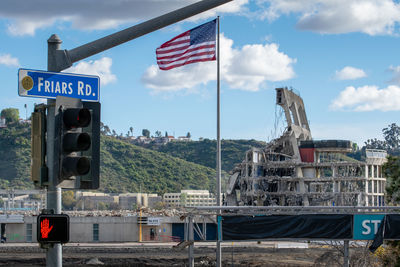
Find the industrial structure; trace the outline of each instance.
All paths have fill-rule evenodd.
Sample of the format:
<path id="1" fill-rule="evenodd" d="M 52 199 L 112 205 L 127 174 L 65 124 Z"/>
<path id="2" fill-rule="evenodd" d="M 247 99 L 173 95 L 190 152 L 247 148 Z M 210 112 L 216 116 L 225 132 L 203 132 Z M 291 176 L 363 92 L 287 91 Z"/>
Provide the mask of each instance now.
<path id="1" fill-rule="evenodd" d="M 384 206 L 384 192 L 386 180 L 383 176 L 382 166 L 386 161 L 386 150 L 366 150 L 365 161 L 359 161 L 349 157 L 345 154 L 353 151 L 352 141 L 342 140 L 313 140 L 311 134 L 302 98 L 287 88 L 276 88 L 276 104 L 282 108 L 286 117 L 287 127 L 280 137 L 271 141 L 262 149 L 253 148 L 247 151 L 245 158 L 242 163 L 236 165 L 229 180 L 225 202 L 226 206 Z"/>

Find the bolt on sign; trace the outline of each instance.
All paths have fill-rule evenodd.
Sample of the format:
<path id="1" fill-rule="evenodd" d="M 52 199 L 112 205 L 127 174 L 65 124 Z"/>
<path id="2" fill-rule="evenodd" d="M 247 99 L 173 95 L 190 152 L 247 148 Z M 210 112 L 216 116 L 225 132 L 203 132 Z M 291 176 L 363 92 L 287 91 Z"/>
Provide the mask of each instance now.
<path id="1" fill-rule="evenodd" d="M 65 214 L 40 214 L 37 219 L 37 241 L 40 243 L 69 243 L 69 216 Z"/>

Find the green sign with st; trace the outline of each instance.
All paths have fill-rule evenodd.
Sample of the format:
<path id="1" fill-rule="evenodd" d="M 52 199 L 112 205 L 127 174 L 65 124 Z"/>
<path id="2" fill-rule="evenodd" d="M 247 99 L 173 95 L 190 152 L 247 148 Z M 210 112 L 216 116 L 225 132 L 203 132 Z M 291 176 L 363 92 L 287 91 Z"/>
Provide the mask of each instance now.
<path id="1" fill-rule="evenodd" d="M 384 217 L 384 214 L 356 214 L 355 216 L 354 214 L 353 233 L 353 239 L 356 240 L 373 240 L 375 236 Z"/>

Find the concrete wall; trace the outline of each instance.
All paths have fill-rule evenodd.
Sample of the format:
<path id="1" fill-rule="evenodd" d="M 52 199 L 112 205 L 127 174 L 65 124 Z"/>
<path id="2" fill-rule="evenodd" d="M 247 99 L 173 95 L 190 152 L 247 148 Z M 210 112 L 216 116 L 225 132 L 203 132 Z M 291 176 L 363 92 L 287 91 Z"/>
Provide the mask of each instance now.
<path id="1" fill-rule="evenodd" d="M 93 242 L 93 225 L 98 223 L 98 241 L 94 242 L 121 242 L 136 241 L 138 238 L 138 234 L 137 223 L 136 217 L 70 217 L 70 242 Z"/>
<path id="2" fill-rule="evenodd" d="M 70 217 L 70 242 L 74 243 L 83 242 L 135 242 L 139 241 L 139 226 L 136 215 L 129 217 Z M 6 223 L 6 229 L 7 243 L 22 242 L 37 242 L 37 216 L 24 216 L 24 223 Z M 180 222 L 179 218 L 165 217 L 157 217 L 162 219 L 160 225 L 150 225 L 142 224 L 142 241 L 151 241 L 150 230 L 152 227 L 155 233 L 154 241 L 168 242 L 172 240 L 172 222 Z M 98 241 L 93 241 L 93 225 L 98 223 Z M 32 232 L 31 241 L 28 241 L 27 232 L 27 228 L 29 224 L 32 226 Z"/>
<path id="3" fill-rule="evenodd" d="M 7 242 L 26 242 L 26 229 L 25 224 L 15 223 L 16 224 L 11 223 L 6 225 L 6 234 Z"/>

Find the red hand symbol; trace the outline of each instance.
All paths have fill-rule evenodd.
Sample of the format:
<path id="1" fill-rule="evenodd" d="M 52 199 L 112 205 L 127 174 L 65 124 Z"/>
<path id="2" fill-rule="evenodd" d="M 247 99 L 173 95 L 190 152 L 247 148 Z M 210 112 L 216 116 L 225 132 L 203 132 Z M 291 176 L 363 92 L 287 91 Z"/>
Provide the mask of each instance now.
<path id="1" fill-rule="evenodd" d="M 48 234 L 49 234 L 53 227 L 54 226 L 49 227 L 49 221 L 48 219 L 44 219 L 41 223 L 41 230 L 42 238 L 48 238 Z"/>

